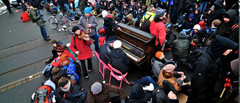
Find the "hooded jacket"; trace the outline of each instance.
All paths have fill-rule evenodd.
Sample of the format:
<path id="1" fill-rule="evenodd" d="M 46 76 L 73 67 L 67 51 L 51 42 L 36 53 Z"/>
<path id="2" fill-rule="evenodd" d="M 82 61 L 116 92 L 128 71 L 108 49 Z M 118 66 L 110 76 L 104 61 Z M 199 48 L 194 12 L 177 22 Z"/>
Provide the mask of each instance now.
<path id="1" fill-rule="evenodd" d="M 184 28 L 182 29 L 192 29 L 193 28 L 196 23 L 197 25 L 197 20 L 192 12 L 188 17 L 188 19 L 184 22 L 182 27 Z M 193 19 L 190 21 L 189 18 Z"/>
<path id="2" fill-rule="evenodd" d="M 164 24 L 164 20 L 162 20 L 158 18 L 157 19 L 156 15 L 153 21 L 151 21 L 150 26 L 150 30 L 151 34 L 155 35 L 156 37 L 155 42 L 155 46 L 159 44 L 162 46 L 164 41 L 165 41 L 166 35 L 166 26 Z"/>
<path id="3" fill-rule="evenodd" d="M 69 64 L 62 67 L 66 72 L 68 76 L 68 77 L 72 79 L 71 76 L 73 75 L 75 78 L 76 84 L 79 80 L 79 77 L 77 73 L 76 72 L 76 67 L 74 63 L 70 62 Z"/>
<path id="4" fill-rule="evenodd" d="M 119 48 L 117 49 L 113 49 L 110 53 L 110 62 L 113 67 L 117 69 L 123 74 L 126 74 L 124 73 L 128 72 L 128 66 L 130 63 L 130 61 L 126 54 Z"/>
<path id="5" fill-rule="evenodd" d="M 109 62 L 110 53 L 113 48 L 107 43 L 103 44 L 100 48 L 99 55 L 100 55 L 100 59 L 107 65 Z"/>
<path id="6" fill-rule="evenodd" d="M 61 88 L 57 89 L 57 91 L 55 93 L 57 100 L 58 103 L 84 103 L 87 97 L 87 92 L 80 87 L 81 86 L 75 85 L 71 85 L 70 90 L 68 92 L 64 92 L 59 89 Z"/>
<path id="7" fill-rule="evenodd" d="M 98 25 L 98 23 L 95 16 L 91 15 L 92 16 L 88 17 L 88 24 L 91 24 L 91 27 L 88 29 L 91 29 L 91 33 L 90 31 L 89 36 L 95 36 L 93 35 L 97 34 L 96 28 Z M 79 25 L 80 29 L 84 29 L 85 30 L 87 26 L 86 25 L 87 21 L 87 17 L 84 15 L 85 16 L 81 16 L 79 20 Z"/>
<path id="8" fill-rule="evenodd" d="M 112 30 L 114 26 L 116 28 L 115 22 L 113 21 L 112 17 L 113 16 L 109 14 L 108 16 L 104 18 L 104 23 L 106 34 L 108 37 L 111 36 L 115 35 L 114 34 Z"/>
<path id="9" fill-rule="evenodd" d="M 121 88 L 119 88 L 116 86 L 103 83 L 101 83 L 103 87 L 102 92 L 98 94 L 94 95 L 91 91 L 88 91 L 88 103 L 108 103 L 110 100 L 110 94 L 108 93 L 116 93 L 120 95 L 120 99 L 122 100 L 125 99 L 126 95 L 123 89 Z M 90 87 L 91 89 L 91 84 Z"/>
<path id="10" fill-rule="evenodd" d="M 172 44 L 172 50 L 174 51 L 173 54 L 174 59 L 186 59 L 186 58 L 188 54 L 190 42 L 187 38 L 186 35 L 180 35 L 178 39 L 174 40 Z"/>
<path id="11" fill-rule="evenodd" d="M 229 10 L 224 14 L 227 15 L 230 17 L 230 21 L 226 23 L 224 22 L 223 21 L 218 29 L 217 34 L 221 36 L 223 36 L 229 38 L 235 42 L 238 43 L 239 41 L 239 35 L 238 33 L 239 27 L 238 27 L 234 29 L 232 29 L 235 24 L 237 25 L 236 22 L 237 17 L 236 14 L 235 10 Z"/>
<path id="12" fill-rule="evenodd" d="M 150 93 L 145 93 L 141 85 L 136 83 L 136 85 L 135 83 L 132 87 L 130 96 L 127 103 L 147 103 L 147 101 L 148 101 L 152 98 L 152 94 Z"/>
<path id="13" fill-rule="evenodd" d="M 238 47 L 238 45 L 232 41 L 227 38 L 219 36 L 215 36 L 217 37 L 213 40 L 211 46 L 210 44 L 210 48 L 207 49 L 206 52 L 199 57 L 198 57 L 194 67 L 194 70 L 191 83 L 193 94 L 191 98 L 195 98 L 197 102 L 203 103 L 210 100 L 211 99 L 213 95 L 213 91 L 215 87 L 216 82 L 218 79 L 219 69 L 219 65 L 217 61 L 218 57 L 219 59 L 227 49 L 233 49 L 233 50 Z"/>

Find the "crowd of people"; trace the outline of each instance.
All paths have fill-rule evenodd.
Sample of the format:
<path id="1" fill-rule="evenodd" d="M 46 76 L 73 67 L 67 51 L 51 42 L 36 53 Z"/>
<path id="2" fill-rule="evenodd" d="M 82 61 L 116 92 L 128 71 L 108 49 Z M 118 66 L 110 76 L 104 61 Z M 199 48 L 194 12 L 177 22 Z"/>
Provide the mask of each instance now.
<path id="1" fill-rule="evenodd" d="M 48 41 L 52 40 L 48 37 L 44 24 L 45 21 L 41 13 L 41 6 L 44 5 L 48 9 L 49 3 L 52 3 L 57 11 L 61 10 L 64 13 L 70 11 L 71 3 L 73 11 L 79 8 L 83 15 L 79 19 L 79 23 L 72 28 L 73 34 L 69 48 L 60 41 L 54 40 L 50 41 L 53 47 L 52 53 L 54 57 L 44 62 L 51 65 L 49 79 L 32 95 L 32 102 L 49 100 L 59 103 L 84 103 L 86 100 L 90 103 L 106 103 L 110 102 L 115 103 L 179 103 L 177 96 L 180 93 L 185 93 L 188 97 L 187 103 L 214 103 L 228 101 L 236 102 L 235 98 L 238 96 L 238 83 L 233 82 L 238 80 L 239 29 L 238 20 L 238 1 L 222 0 L 105 0 L 79 0 L 77 7 L 74 0 L 61 0 L 45 1 L 42 5 L 40 0 L 24 0 L 22 3 L 24 10 L 28 10 L 31 20 L 39 26 L 44 40 Z M 87 75 L 92 72 L 93 68 L 92 64 L 93 51 L 99 53 L 101 59 L 106 65 L 110 64 L 119 71 L 124 74 L 129 71 L 130 60 L 121 48 L 123 44 L 121 40 L 117 40 L 113 31 L 115 29 L 122 30 L 116 24 L 123 23 L 149 33 L 149 35 L 155 35 L 155 56 L 151 59 L 152 70 L 149 75 L 131 83 L 131 92 L 128 97 L 123 88 L 97 81 L 91 84 L 88 92 L 79 86 L 79 75 L 83 74 L 84 79 L 92 78 Z M 230 86 L 225 84 L 230 80 L 231 92 L 222 98 L 222 89 Z M 104 20 L 102 30 L 97 30 L 98 23 L 96 17 L 101 15 Z M 164 52 L 171 52 L 172 58 L 166 59 Z M 100 37 L 105 37 L 105 43 L 100 45 Z M 111 91 L 120 95 L 115 97 L 110 96 Z M 189 78 L 186 75 L 185 70 L 190 72 Z M 94 50 L 89 47 L 94 44 Z M 8 8 L 10 14 L 13 12 Z M 43 94 L 47 92 L 47 96 Z"/>

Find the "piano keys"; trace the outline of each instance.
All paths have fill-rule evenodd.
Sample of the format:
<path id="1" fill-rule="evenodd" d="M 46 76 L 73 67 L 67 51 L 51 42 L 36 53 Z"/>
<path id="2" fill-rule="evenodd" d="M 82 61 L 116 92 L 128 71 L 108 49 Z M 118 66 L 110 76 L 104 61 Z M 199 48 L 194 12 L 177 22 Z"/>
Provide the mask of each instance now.
<path id="1" fill-rule="evenodd" d="M 152 35 L 148 33 L 141 30 L 135 28 L 122 23 L 120 23 L 116 25 L 122 29 L 122 31 L 118 30 L 119 29 L 114 29 L 114 32 L 117 39 L 121 40 L 123 44 L 122 49 L 131 60 L 132 62 L 138 66 L 144 65 L 148 66 L 145 68 L 150 69 L 151 69 L 151 60 L 154 56 L 155 52 L 155 35 Z"/>

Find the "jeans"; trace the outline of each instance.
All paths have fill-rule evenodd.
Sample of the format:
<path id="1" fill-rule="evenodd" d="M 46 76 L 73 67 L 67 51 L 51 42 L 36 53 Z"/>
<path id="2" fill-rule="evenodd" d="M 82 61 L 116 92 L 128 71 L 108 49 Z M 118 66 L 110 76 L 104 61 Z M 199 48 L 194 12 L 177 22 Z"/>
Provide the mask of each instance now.
<path id="1" fill-rule="evenodd" d="M 44 19 L 42 15 L 43 15 L 40 9 L 37 9 L 38 15 L 41 15 L 41 18 L 44 22 Z"/>
<path id="2" fill-rule="evenodd" d="M 40 28 L 43 39 L 47 39 L 48 38 L 47 33 L 45 26 L 40 26 Z"/>
<path id="3" fill-rule="evenodd" d="M 69 5 L 68 4 L 64 4 L 64 7 L 67 13 L 69 10 Z"/>
<path id="4" fill-rule="evenodd" d="M 138 83 L 142 85 L 142 86 L 149 85 L 151 82 L 154 86 L 154 88 L 155 88 L 159 87 L 155 81 L 154 81 L 152 77 L 148 76 L 144 77 L 134 82 L 137 83 Z"/>
<path id="5" fill-rule="evenodd" d="M 200 13 L 203 14 L 204 13 L 207 6 L 208 2 L 202 2 L 199 8 L 200 8 Z"/>
<path id="6" fill-rule="evenodd" d="M 96 34 L 90 37 L 91 38 L 94 40 L 95 50 L 95 51 L 99 53 L 99 36 Z"/>
<path id="7" fill-rule="evenodd" d="M 183 13 L 181 12 L 179 12 L 178 16 L 178 20 L 179 24 L 183 24 Z"/>

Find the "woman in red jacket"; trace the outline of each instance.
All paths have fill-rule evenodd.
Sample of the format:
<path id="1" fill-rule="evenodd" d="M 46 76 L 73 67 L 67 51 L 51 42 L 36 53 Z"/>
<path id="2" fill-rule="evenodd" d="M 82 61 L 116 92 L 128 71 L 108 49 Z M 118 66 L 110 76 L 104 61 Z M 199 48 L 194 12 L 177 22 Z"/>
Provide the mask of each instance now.
<path id="1" fill-rule="evenodd" d="M 92 70 L 92 63 L 91 58 L 93 54 L 92 55 L 92 50 L 90 48 L 90 44 L 91 46 L 92 42 L 89 38 L 85 39 L 84 40 L 84 36 L 82 36 L 82 32 L 78 26 L 74 26 L 72 30 L 72 31 L 75 35 L 76 36 L 72 36 L 70 47 L 71 51 L 77 55 L 77 57 L 81 62 L 82 69 L 84 77 L 85 79 L 89 78 L 88 75 L 87 71 L 86 70 L 85 59 L 87 59 L 88 69 L 89 74 Z"/>

